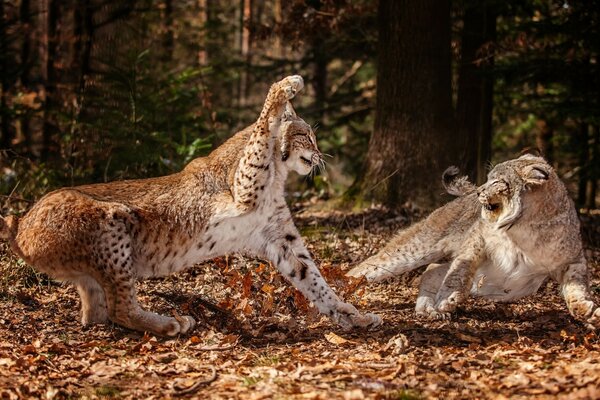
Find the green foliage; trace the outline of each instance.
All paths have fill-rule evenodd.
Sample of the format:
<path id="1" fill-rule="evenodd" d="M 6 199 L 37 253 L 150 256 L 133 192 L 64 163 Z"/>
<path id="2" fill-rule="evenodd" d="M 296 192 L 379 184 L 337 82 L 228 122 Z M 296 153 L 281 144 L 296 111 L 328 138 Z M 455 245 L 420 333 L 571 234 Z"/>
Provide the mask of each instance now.
<path id="1" fill-rule="evenodd" d="M 102 90 L 92 90 L 86 94 L 85 102 L 92 105 L 82 115 L 82 135 L 94 139 L 94 150 L 105 155 L 105 165 L 95 165 L 92 174 L 97 177 L 104 175 L 106 179 L 149 176 L 168 173 L 179 170 L 194 157 L 205 155 L 211 147 L 210 141 L 212 134 L 208 116 L 199 111 L 200 97 L 203 89 L 201 78 L 205 70 L 189 67 L 179 71 L 168 71 L 158 75 L 153 66 L 153 59 L 149 49 L 136 53 L 129 53 L 124 67 L 108 65 L 97 86 Z"/>

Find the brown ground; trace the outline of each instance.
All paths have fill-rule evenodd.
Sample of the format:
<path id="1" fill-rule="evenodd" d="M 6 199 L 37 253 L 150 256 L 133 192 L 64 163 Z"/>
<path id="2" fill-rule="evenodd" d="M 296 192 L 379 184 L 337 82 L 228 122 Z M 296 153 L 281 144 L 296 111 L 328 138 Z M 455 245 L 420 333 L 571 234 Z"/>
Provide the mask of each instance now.
<path id="1" fill-rule="evenodd" d="M 357 288 L 342 278 L 340 271 L 379 248 L 394 230 L 411 222 L 414 212 L 395 213 L 375 209 L 359 214 L 300 212 L 296 219 L 315 257 L 319 260 L 329 281 L 362 309 L 379 312 L 386 322 L 380 330 L 343 332 L 315 314 L 274 271 L 272 267 L 248 258 L 234 257 L 219 259 L 170 278 L 145 282 L 139 285 L 141 302 L 161 313 L 192 313 L 200 323 L 191 335 L 174 339 L 155 338 L 114 326 L 81 327 L 78 322 L 78 296 L 73 288 L 57 284 L 26 270 L 5 254 L 1 256 L 0 299 L 0 398 L 163 398 L 176 397 L 257 399 L 262 398 L 352 399 L 483 398 L 600 398 L 600 339 L 570 318 L 554 284 L 550 284 L 534 297 L 509 306 L 474 300 L 462 308 L 451 322 L 417 320 L 413 312 L 416 295 L 415 282 L 396 282 Z M 584 237 L 588 248 L 596 298 L 600 302 L 600 216 L 584 215 Z"/>

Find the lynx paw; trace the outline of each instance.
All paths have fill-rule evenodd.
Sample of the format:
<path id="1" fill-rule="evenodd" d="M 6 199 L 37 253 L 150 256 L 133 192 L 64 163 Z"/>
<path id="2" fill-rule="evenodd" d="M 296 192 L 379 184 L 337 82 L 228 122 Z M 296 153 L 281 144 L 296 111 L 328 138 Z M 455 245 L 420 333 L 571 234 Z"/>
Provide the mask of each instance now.
<path id="1" fill-rule="evenodd" d="M 437 311 L 434 306 L 433 299 L 429 298 L 418 298 L 415 310 L 417 317 L 426 319 L 437 320 L 445 320 L 450 318 L 450 314 Z"/>
<path id="2" fill-rule="evenodd" d="M 192 330 L 195 325 L 195 320 L 190 316 L 181 316 L 177 318 L 173 318 L 167 329 L 164 333 L 164 336 L 175 336 L 179 334 L 184 334 Z"/>
<path id="3" fill-rule="evenodd" d="M 439 320 L 443 321 L 452 319 L 451 318 L 451 314 L 447 312 L 442 312 L 438 311 L 433 308 L 428 308 L 424 310 L 420 310 L 416 312 L 417 317 L 418 317 L 431 320 Z"/>
<path id="4" fill-rule="evenodd" d="M 438 299 L 436 307 L 437 311 L 444 313 L 450 313 L 456 310 L 457 305 L 461 302 L 462 298 L 462 294 L 458 291 L 454 291 L 447 296 L 438 296 Z"/>
<path id="5" fill-rule="evenodd" d="M 340 303 L 335 311 L 332 309 L 332 319 L 344 329 L 349 330 L 353 328 L 374 328 L 382 324 L 382 320 L 380 316 L 372 313 L 361 314 L 355 307 L 350 304 L 344 303 Z"/>
<path id="6" fill-rule="evenodd" d="M 293 75 L 287 77 L 273 85 L 272 90 L 276 90 L 275 94 L 277 103 L 283 104 L 292 99 L 304 86 L 303 78 L 298 75 Z"/>
<path id="7" fill-rule="evenodd" d="M 586 320 L 588 328 L 592 330 L 599 329 L 600 329 L 600 307 L 596 308 L 589 318 Z"/>
<path id="8" fill-rule="evenodd" d="M 303 89 L 304 85 L 303 78 L 299 75 L 287 76 L 282 82 L 283 86 L 282 87 L 287 96 L 287 100 L 291 100 L 299 91 Z"/>

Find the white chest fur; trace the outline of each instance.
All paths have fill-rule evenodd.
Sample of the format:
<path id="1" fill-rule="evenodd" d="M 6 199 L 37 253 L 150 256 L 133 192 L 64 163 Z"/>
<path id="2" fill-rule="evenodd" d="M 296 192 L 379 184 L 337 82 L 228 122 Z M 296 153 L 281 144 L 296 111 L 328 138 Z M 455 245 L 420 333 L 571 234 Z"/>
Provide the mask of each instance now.
<path id="1" fill-rule="evenodd" d="M 531 258 L 530 254 L 509 237 L 505 231 L 490 229 L 486 235 L 486 250 L 487 258 L 477 270 L 471 294 L 500 301 L 512 301 L 526 296 L 535 293 L 547 276 L 547 270 Z"/>

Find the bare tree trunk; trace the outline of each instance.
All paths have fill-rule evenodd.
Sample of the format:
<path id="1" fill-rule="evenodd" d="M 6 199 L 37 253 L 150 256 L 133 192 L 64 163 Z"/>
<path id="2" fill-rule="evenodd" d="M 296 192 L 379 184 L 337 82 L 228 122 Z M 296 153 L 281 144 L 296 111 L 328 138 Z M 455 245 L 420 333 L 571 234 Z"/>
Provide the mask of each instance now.
<path id="1" fill-rule="evenodd" d="M 208 20 L 208 0 L 198 0 L 199 15 L 199 19 L 201 27 L 198 38 L 199 42 L 198 62 L 200 66 L 206 66 L 208 63 L 207 38 Z"/>
<path id="2" fill-rule="evenodd" d="M 162 23 L 163 23 L 163 28 L 162 47 L 163 52 L 162 62 L 168 62 L 172 60 L 174 47 L 173 19 L 173 4 L 172 0 L 164 0 L 164 7 Z"/>
<path id="3" fill-rule="evenodd" d="M 554 162 L 554 147 L 552 139 L 554 135 L 554 131 L 550 125 L 544 120 L 540 120 L 537 122 L 538 132 L 536 138 L 536 145 L 546 160 L 552 165 Z"/>
<path id="4" fill-rule="evenodd" d="M 48 161 L 53 150 L 53 138 L 58 132 L 54 113 L 57 78 L 55 65 L 57 54 L 58 36 L 59 32 L 58 27 L 58 23 L 60 16 L 60 8 L 58 0 L 47 0 L 46 17 L 46 40 L 45 69 L 44 73 L 45 83 L 45 92 L 44 119 L 42 135 L 41 160 Z"/>
<path id="5" fill-rule="evenodd" d="M 4 0 L 0 0 L 0 150 L 11 147 L 13 136 L 13 132 L 11 128 L 11 122 L 9 110 L 8 99 L 10 86 L 10 79 L 9 66 L 10 60 L 8 59 L 10 55 L 7 29 L 9 23 L 4 4 Z"/>
<path id="6" fill-rule="evenodd" d="M 32 25 L 32 13 L 30 0 L 21 0 L 20 8 L 19 12 L 20 16 L 20 21 L 23 33 L 21 50 L 20 71 L 20 84 L 25 92 L 30 91 L 31 57 Z M 26 114 L 21 118 L 20 122 L 21 132 L 23 136 L 23 144 L 27 153 L 31 152 L 31 143 L 30 116 Z"/>
<path id="7" fill-rule="evenodd" d="M 249 68 L 251 61 L 251 54 L 250 50 L 251 42 L 251 38 L 250 31 L 246 23 L 252 23 L 252 0 L 241 0 L 241 7 L 242 9 L 240 22 L 241 36 L 241 40 L 240 45 L 241 55 L 244 65 L 240 72 L 239 89 L 239 102 L 240 107 L 244 107 L 247 103 L 248 91 L 248 84 Z"/>
<path id="8" fill-rule="evenodd" d="M 328 73 L 327 68 L 329 58 L 323 48 L 322 39 L 317 37 L 317 38 L 312 45 L 314 64 L 313 71 L 312 83 L 315 93 L 315 106 L 319 120 L 324 123 L 328 91 L 327 88 Z"/>
<path id="9" fill-rule="evenodd" d="M 593 125 L 592 129 L 593 135 L 592 139 L 591 158 L 590 162 L 591 168 L 589 172 L 589 176 L 590 186 L 588 198 L 587 203 L 587 208 L 591 209 L 595 209 L 597 206 L 596 198 L 597 196 L 597 189 L 598 181 L 600 177 L 600 129 L 598 125 Z"/>
<path id="10" fill-rule="evenodd" d="M 283 18 L 282 9 L 282 5 L 281 0 L 274 0 L 273 9 L 274 20 L 276 25 L 278 28 L 278 32 L 274 40 L 273 48 L 274 48 L 273 52 L 273 56 L 278 59 L 281 59 L 284 55 L 282 46 L 281 37 L 279 31 Z"/>
<path id="11" fill-rule="evenodd" d="M 578 133 L 576 136 L 576 143 L 578 151 L 579 159 L 578 163 L 580 168 L 578 186 L 577 202 L 578 206 L 585 206 L 587 195 L 587 187 L 589 179 L 589 141 L 588 124 L 581 121 Z"/>
<path id="12" fill-rule="evenodd" d="M 493 63 L 493 57 L 487 55 L 481 50 L 490 42 L 495 40 L 496 32 L 496 15 L 490 10 L 490 6 L 483 2 L 467 6 L 463 19 L 464 24 L 462 33 L 457 102 L 457 116 L 462 156 L 461 165 L 464 171 L 475 181 L 481 183 L 486 179 L 486 167 L 491 157 L 491 152 L 493 93 L 493 80 L 489 73 L 485 74 L 485 69 L 491 67 Z"/>
<path id="13" fill-rule="evenodd" d="M 450 39 L 450 0 L 427 0 L 418 2 L 406 0 L 380 0 L 378 13 L 379 37 L 376 112 L 374 131 L 371 137 L 367 154 L 365 172 L 359 181 L 361 197 L 383 202 L 392 206 L 398 206 L 407 200 L 427 208 L 441 202 L 441 174 L 447 166 L 457 162 L 455 147 L 456 138 L 451 96 Z"/>

